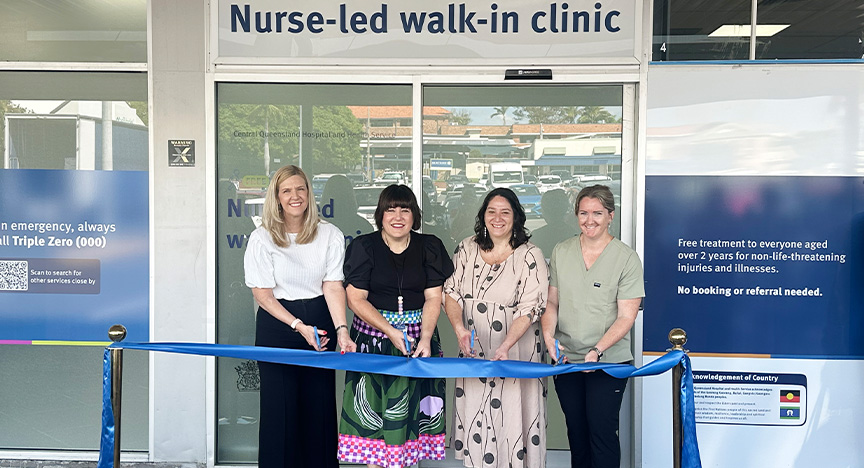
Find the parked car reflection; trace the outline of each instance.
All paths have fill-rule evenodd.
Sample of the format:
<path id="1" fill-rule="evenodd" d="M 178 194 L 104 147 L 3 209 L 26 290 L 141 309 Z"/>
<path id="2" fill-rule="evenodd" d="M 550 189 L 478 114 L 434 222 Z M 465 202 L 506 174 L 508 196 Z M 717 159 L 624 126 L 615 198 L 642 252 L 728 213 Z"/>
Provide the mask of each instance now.
<path id="1" fill-rule="evenodd" d="M 510 188 L 516 195 L 525 212 L 527 218 L 540 218 L 542 215 L 540 200 L 541 202 L 541 195 L 540 191 L 535 185 L 529 184 L 513 185 Z"/>
<path id="2" fill-rule="evenodd" d="M 543 193 L 555 189 L 562 188 L 562 182 L 560 177 L 556 175 L 543 175 L 539 177 L 538 184 L 540 192 Z"/>
<path id="3" fill-rule="evenodd" d="M 354 188 L 354 195 L 357 202 L 358 209 L 358 213 L 369 221 L 374 226 L 375 221 L 374 216 L 375 210 L 377 206 L 379 197 L 386 185 L 372 185 L 374 186 L 358 187 Z"/>

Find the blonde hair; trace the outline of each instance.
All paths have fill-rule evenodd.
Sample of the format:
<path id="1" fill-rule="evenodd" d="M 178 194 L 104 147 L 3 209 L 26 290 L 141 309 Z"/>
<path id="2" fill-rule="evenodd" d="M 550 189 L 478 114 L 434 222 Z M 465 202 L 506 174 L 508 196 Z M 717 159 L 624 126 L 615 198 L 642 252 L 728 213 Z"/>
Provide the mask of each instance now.
<path id="1" fill-rule="evenodd" d="M 279 187 L 287 179 L 294 176 L 301 176 L 304 180 L 307 192 L 307 200 L 308 204 L 304 214 L 301 228 L 296 238 L 297 244 L 306 244 L 314 241 L 317 235 L 317 228 L 320 221 L 315 200 L 308 177 L 301 168 L 293 165 L 287 165 L 277 170 L 272 177 L 268 187 L 263 209 L 262 225 L 270 234 L 273 241 L 279 247 L 288 247 L 291 243 L 287 235 L 282 208 L 279 202 Z"/>

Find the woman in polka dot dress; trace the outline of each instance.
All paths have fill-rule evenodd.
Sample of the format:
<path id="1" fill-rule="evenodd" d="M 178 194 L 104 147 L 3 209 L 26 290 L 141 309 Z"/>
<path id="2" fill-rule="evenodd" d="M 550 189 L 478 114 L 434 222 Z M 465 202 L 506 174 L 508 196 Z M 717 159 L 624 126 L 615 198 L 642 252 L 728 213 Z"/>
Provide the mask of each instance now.
<path id="1" fill-rule="evenodd" d="M 510 189 L 500 188 L 489 192 L 478 214 L 475 235 L 464 240 L 459 244 L 454 257 L 454 272 L 444 285 L 446 312 L 457 336 L 461 356 L 490 360 L 516 360 L 541 362 L 543 350 L 538 320 L 545 309 L 548 287 L 548 270 L 541 250 L 530 243 L 524 227 L 525 215 L 516 195 Z M 466 467 L 544 467 L 546 455 L 546 399 L 547 385 L 545 379 L 485 378 L 458 378 L 456 382 L 451 446 Z"/>

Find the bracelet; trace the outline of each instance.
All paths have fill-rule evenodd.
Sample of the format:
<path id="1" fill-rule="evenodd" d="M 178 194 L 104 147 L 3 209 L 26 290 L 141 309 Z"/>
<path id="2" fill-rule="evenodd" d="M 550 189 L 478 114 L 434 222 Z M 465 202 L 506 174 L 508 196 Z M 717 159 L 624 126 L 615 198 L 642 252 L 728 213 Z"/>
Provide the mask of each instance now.
<path id="1" fill-rule="evenodd" d="M 602 353 L 596 346 L 591 348 L 591 351 L 593 351 L 597 354 L 598 358 L 598 362 L 602 357 L 603 355 L 603 351 Z"/>
<path id="2" fill-rule="evenodd" d="M 338 333 L 339 330 L 343 328 L 347 330 L 349 330 L 348 329 L 347 325 L 343 324 L 341 325 L 340 325 L 335 328 L 335 332 Z"/>
<path id="3" fill-rule="evenodd" d="M 295 318 L 295 319 L 290 325 L 290 326 L 295 332 L 297 331 L 296 326 L 297 328 L 298 322 L 303 323 L 301 319 L 299 318 Z"/>

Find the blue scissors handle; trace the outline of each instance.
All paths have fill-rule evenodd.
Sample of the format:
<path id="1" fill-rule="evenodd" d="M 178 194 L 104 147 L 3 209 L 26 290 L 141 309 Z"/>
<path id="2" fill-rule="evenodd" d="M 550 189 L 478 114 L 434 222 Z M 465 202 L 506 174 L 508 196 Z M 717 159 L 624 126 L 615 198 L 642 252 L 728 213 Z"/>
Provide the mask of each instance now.
<path id="1" fill-rule="evenodd" d="M 313 332 L 315 337 L 316 345 L 319 351 L 320 349 L 321 351 L 321 347 L 320 338 L 318 332 L 317 326 L 313 327 Z"/>
<path id="2" fill-rule="evenodd" d="M 411 342 L 407 333 L 407 330 L 403 330 L 403 336 L 406 348 L 406 350 L 410 358 L 411 348 Z"/>
<path id="3" fill-rule="evenodd" d="M 556 364 L 559 364 L 560 362 L 560 352 L 559 341 L 557 338 L 555 341 L 554 347 L 555 345 L 556 356 L 555 361 L 556 359 Z"/>

